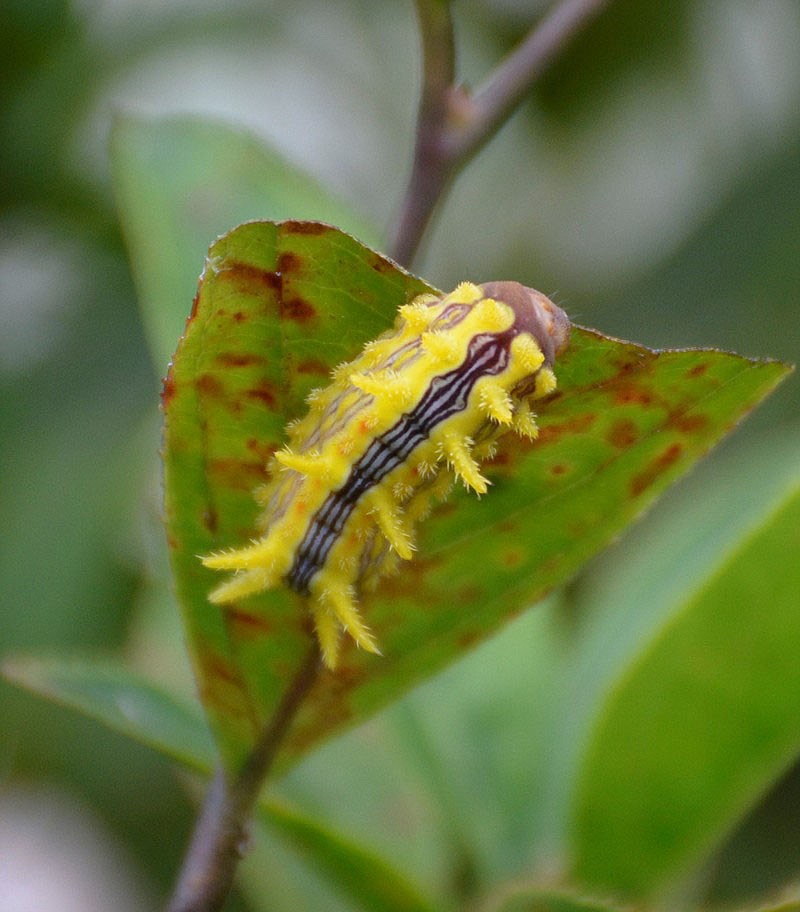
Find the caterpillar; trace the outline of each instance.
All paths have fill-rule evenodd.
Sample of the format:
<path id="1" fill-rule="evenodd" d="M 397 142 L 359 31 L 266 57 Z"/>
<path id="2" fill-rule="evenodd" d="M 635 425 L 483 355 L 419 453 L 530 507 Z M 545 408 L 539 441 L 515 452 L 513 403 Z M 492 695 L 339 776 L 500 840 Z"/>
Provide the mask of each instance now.
<path id="1" fill-rule="evenodd" d="M 394 327 L 368 344 L 354 360 L 335 367 L 330 385 L 309 394 L 307 416 L 288 424 L 288 444 L 273 455 L 270 480 L 254 494 L 261 510 L 258 526 L 261 537 L 244 547 L 202 557 L 205 567 L 236 572 L 210 592 L 210 601 L 222 605 L 283 584 L 307 599 L 325 665 L 332 669 L 337 665 L 342 630 L 364 649 L 378 654 L 378 644 L 358 611 L 357 592 L 414 555 L 413 526 L 425 517 L 436 499 L 445 499 L 455 479 L 480 496 L 491 484 L 481 472 L 479 462 L 493 456 L 496 439 L 510 428 L 530 440 L 538 435 L 530 400 L 543 397 L 555 389 L 554 360 L 569 342 L 570 322 L 565 313 L 540 292 L 509 281 L 477 285 L 465 281 L 447 296 L 423 295 L 400 308 Z"/>

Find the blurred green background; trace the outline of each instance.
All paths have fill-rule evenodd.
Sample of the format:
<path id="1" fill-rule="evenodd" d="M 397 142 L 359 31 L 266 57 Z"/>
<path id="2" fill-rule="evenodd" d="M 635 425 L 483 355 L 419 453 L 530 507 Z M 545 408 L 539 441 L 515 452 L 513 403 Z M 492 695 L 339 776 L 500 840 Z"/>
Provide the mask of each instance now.
<path id="1" fill-rule="evenodd" d="M 108 149 L 112 122 L 121 113 L 139 124 L 176 113 L 214 118 L 247 128 L 341 199 L 377 246 L 397 211 L 412 150 L 418 71 L 417 37 L 411 3 L 302 0 L 293 3 L 124 0 L 6 0 L 0 11 L 0 505 L 0 652 L 114 654 L 171 688 L 191 693 L 176 610 L 170 601 L 159 521 L 158 390 L 167 364 L 148 350 L 114 198 Z M 794 361 L 800 346 L 800 7 L 796 0 L 617 0 L 574 44 L 454 188 L 414 269 L 440 288 L 468 279 L 514 278 L 550 294 L 577 322 L 655 347 L 713 346 Z M 615 634 L 618 568 L 647 565 L 641 542 L 669 538 L 671 517 L 701 507 L 710 485 L 732 478 L 720 510 L 741 498 L 742 478 L 763 498 L 797 464 L 800 385 L 794 377 L 629 539 L 595 562 L 567 595 L 520 619 L 499 637 L 368 725 L 321 750 L 278 787 L 298 804 L 384 852 L 436 893 L 459 901 L 519 872 L 559 872 L 564 826 L 563 769 L 551 760 L 564 728 L 558 717 L 593 684 L 591 653 Z M 166 891 L 181 856 L 193 810 L 187 791 L 170 762 L 121 737 L 0 683 L 0 910 L 150 909 Z M 790 765 L 715 848 L 698 857 L 677 888 L 697 901 L 742 901 L 800 875 L 800 771 Z M 462 77 L 473 85 L 523 36 L 545 2 L 465 0 L 454 5 Z M 268 842 L 246 866 L 242 907 L 305 908 L 346 909 L 298 859 Z M 196 250 L 196 276 L 208 243 L 232 225 L 216 223 Z M 175 280 L 187 314 L 194 291 L 194 275 Z"/>

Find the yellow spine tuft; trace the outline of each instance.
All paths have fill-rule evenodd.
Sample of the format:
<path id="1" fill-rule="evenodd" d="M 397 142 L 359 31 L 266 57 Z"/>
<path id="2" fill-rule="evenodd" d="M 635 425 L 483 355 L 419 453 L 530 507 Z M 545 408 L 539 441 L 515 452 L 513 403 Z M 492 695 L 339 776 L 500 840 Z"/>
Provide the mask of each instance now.
<path id="1" fill-rule="evenodd" d="M 471 441 L 454 431 L 446 431 L 441 441 L 442 454 L 453 472 L 463 483 L 466 487 L 473 490 L 478 494 L 484 494 L 488 489 L 489 482 L 480 472 L 479 466 L 472 457 L 470 449 Z"/>
<path id="2" fill-rule="evenodd" d="M 513 414 L 511 398 L 502 384 L 496 379 L 486 378 L 480 382 L 478 393 L 478 404 L 481 411 L 489 418 L 501 425 L 508 425 L 512 423 Z"/>
<path id="3" fill-rule="evenodd" d="M 539 430 L 534 415 L 527 401 L 523 400 L 518 405 L 514 413 L 513 424 L 514 429 L 519 435 L 531 440 L 538 438 Z"/>
<path id="4" fill-rule="evenodd" d="M 322 618 L 326 643 L 322 644 L 323 657 L 328 667 L 334 669 L 338 662 L 338 631 L 335 641 L 328 635 L 326 615 L 333 618 L 356 643 L 360 647 L 371 653 L 380 654 L 377 644 L 372 634 L 363 622 L 358 611 L 351 587 L 337 582 L 328 585 L 322 584 L 316 588 L 315 594 L 318 600 L 318 604 L 313 609 L 318 632 Z"/>
<path id="5" fill-rule="evenodd" d="M 350 383 L 360 390 L 373 396 L 379 401 L 388 402 L 401 409 L 406 407 L 413 398 L 413 392 L 406 378 L 399 375 L 391 370 L 387 370 L 368 374 L 360 373 L 351 373 L 349 377 Z"/>
<path id="6" fill-rule="evenodd" d="M 485 298 L 475 307 L 482 331 L 495 332 L 501 332 L 509 328 L 514 323 L 514 313 L 507 305 L 492 298 Z"/>
<path id="7" fill-rule="evenodd" d="M 315 600 L 310 609 L 314 620 L 314 625 L 323 661 L 327 668 L 334 671 L 338 663 L 340 636 L 341 627 L 334 613 L 326 606 Z"/>
<path id="8" fill-rule="evenodd" d="M 540 347 L 532 337 L 526 333 L 522 333 L 515 338 L 512 344 L 512 353 L 518 360 L 521 367 L 525 374 L 532 374 L 540 368 L 544 361 L 544 355 Z"/>
<path id="9" fill-rule="evenodd" d="M 437 310 L 416 299 L 414 301 L 400 307 L 399 313 L 403 320 L 407 329 L 415 333 L 420 333 L 428 327 L 436 315 Z"/>
<path id="10" fill-rule="evenodd" d="M 246 597 L 272 587 L 277 583 L 279 576 L 265 567 L 240 572 L 218 586 L 209 593 L 209 600 L 215 604 L 226 604 Z"/>
<path id="11" fill-rule="evenodd" d="M 456 364 L 459 354 L 459 346 L 452 336 L 446 333 L 433 331 L 422 333 L 421 344 L 423 349 L 439 366 L 444 367 Z"/>
<path id="12" fill-rule="evenodd" d="M 368 512 L 375 515 L 380 529 L 387 540 L 392 547 L 402 559 L 407 560 L 412 557 L 414 548 L 411 540 L 411 536 L 403 521 L 396 502 L 384 488 L 377 488 L 368 495 L 367 504 Z"/>
<path id="13" fill-rule="evenodd" d="M 556 389 L 556 379 L 553 371 L 548 368 L 543 368 L 537 375 L 536 380 L 535 395 L 537 398 L 547 396 Z"/>
<path id="14" fill-rule="evenodd" d="M 446 296 L 445 300 L 447 304 L 472 304 L 479 300 L 483 297 L 483 292 L 480 287 L 470 282 L 461 282 L 453 292 Z"/>
<path id="15" fill-rule="evenodd" d="M 250 546 L 236 550 L 212 553 L 201 558 L 203 565 L 211 569 L 222 570 L 234 570 L 249 569 L 255 567 L 268 567 L 276 560 L 278 549 L 272 538 L 266 538 L 255 542 Z"/>
<path id="16" fill-rule="evenodd" d="M 284 468 L 297 472 L 309 478 L 317 478 L 325 480 L 329 478 L 331 467 L 328 461 L 317 450 L 302 454 L 293 452 L 287 448 L 275 452 L 275 460 Z"/>

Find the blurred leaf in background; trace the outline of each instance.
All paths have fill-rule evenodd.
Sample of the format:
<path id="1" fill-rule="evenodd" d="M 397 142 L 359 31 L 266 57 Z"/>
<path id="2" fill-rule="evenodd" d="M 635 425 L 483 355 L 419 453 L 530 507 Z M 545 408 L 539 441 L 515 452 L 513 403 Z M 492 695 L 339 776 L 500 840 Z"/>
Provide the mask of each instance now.
<path id="1" fill-rule="evenodd" d="M 2 652 L 112 652 L 171 689 L 190 690 L 177 614 L 167 582 L 159 514 L 157 391 L 211 240 L 243 218 L 325 217 L 377 244 L 396 210 L 412 147 L 418 52 L 411 4 L 360 1 L 265 3 L 36 2 L 13 0 L 0 9 L 0 500 L 5 529 L 0 554 Z M 465 279 L 514 278 L 554 295 L 576 321 L 654 346 L 712 345 L 794 361 L 800 348 L 800 57 L 800 9 L 790 0 L 672 0 L 658 5 L 616 0 L 557 63 L 517 115 L 455 185 L 416 271 L 439 288 Z M 368 724 L 324 747 L 279 783 L 282 796 L 394 862 L 427 891 L 453 902 L 482 893 L 499 879 L 569 868 L 589 879 L 585 846 L 597 746 L 635 716 L 624 699 L 635 668 L 674 636 L 706 573 L 720 579 L 788 513 L 797 476 L 799 387 L 796 377 L 640 526 L 569 588 Z M 169 763 L 129 740 L 2 685 L 0 689 L 0 737 L 7 803 L 16 830 L 66 801 L 70 831 L 103 834 L 79 844 L 129 879 L 132 908 L 151 909 L 176 869 L 192 808 Z M 727 810 L 654 890 L 670 889 L 686 903 L 706 897 L 741 903 L 799 876 L 797 743 L 748 779 L 747 800 Z M 455 8 L 463 74 L 473 85 L 524 34 L 542 3 L 468 0 Z M 327 884 L 271 837 L 243 880 L 251 898 L 270 890 L 275 909 L 358 908 L 354 901 L 332 899 Z M 124 225 L 136 277 L 131 277 L 112 191 L 108 150 L 114 117 L 115 193 L 123 208 L 133 194 L 155 193 L 146 230 Z M 759 667 L 739 665 L 738 694 L 763 705 L 782 694 Z M 776 604 L 772 637 L 757 640 L 786 660 L 793 603 L 770 598 Z M 162 289 L 163 320 L 141 322 L 133 284 L 153 308 L 153 287 Z M 34 840 L 32 854 L 43 881 L 56 870 L 52 844 Z M 769 561 L 757 561 L 747 577 L 764 585 Z M 84 869 L 88 884 L 103 876 L 99 863 Z M 783 532 L 771 550 L 796 548 Z M 158 237 L 159 262 L 143 244 Z"/>

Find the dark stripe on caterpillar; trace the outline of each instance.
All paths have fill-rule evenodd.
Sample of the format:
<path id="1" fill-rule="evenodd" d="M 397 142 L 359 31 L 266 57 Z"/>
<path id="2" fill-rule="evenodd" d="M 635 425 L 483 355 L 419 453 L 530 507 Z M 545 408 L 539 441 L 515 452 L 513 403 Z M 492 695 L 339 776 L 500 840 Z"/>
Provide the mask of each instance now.
<path id="1" fill-rule="evenodd" d="M 567 315 L 539 292 L 512 282 L 493 282 L 480 286 L 467 282 L 444 296 L 424 295 L 401 307 L 393 328 L 367 344 L 356 358 L 335 368 L 331 384 L 309 396 L 310 411 L 287 426 L 287 447 L 276 453 L 271 481 L 255 493 L 262 511 L 256 523 L 261 536 L 240 548 L 202 557 L 205 567 L 235 572 L 208 595 L 213 604 L 228 604 L 283 584 L 306 596 L 325 664 L 332 669 L 337 665 L 342 630 L 361 648 L 378 653 L 378 643 L 358 614 L 357 588 L 377 581 L 399 562 L 413 559 L 412 529 L 457 478 L 478 495 L 486 492 L 489 481 L 481 475 L 479 461 L 488 457 L 494 440 L 510 430 L 534 440 L 538 429 L 528 400 L 544 398 L 555 389 L 554 359 L 568 344 L 570 324 Z"/>
<path id="2" fill-rule="evenodd" d="M 403 415 L 394 427 L 375 439 L 363 455 L 353 466 L 344 485 L 331 493 L 312 519 L 296 553 L 293 564 L 286 579 L 292 589 L 306 595 L 311 579 L 324 563 L 329 552 L 359 500 L 395 468 L 407 459 L 414 449 L 429 438 L 434 428 L 449 417 L 466 408 L 470 392 L 480 377 L 502 373 L 508 362 L 512 331 L 499 334 L 484 334 L 476 336 L 470 344 L 464 362 L 452 371 L 433 378 L 427 391 L 412 411 Z"/>

